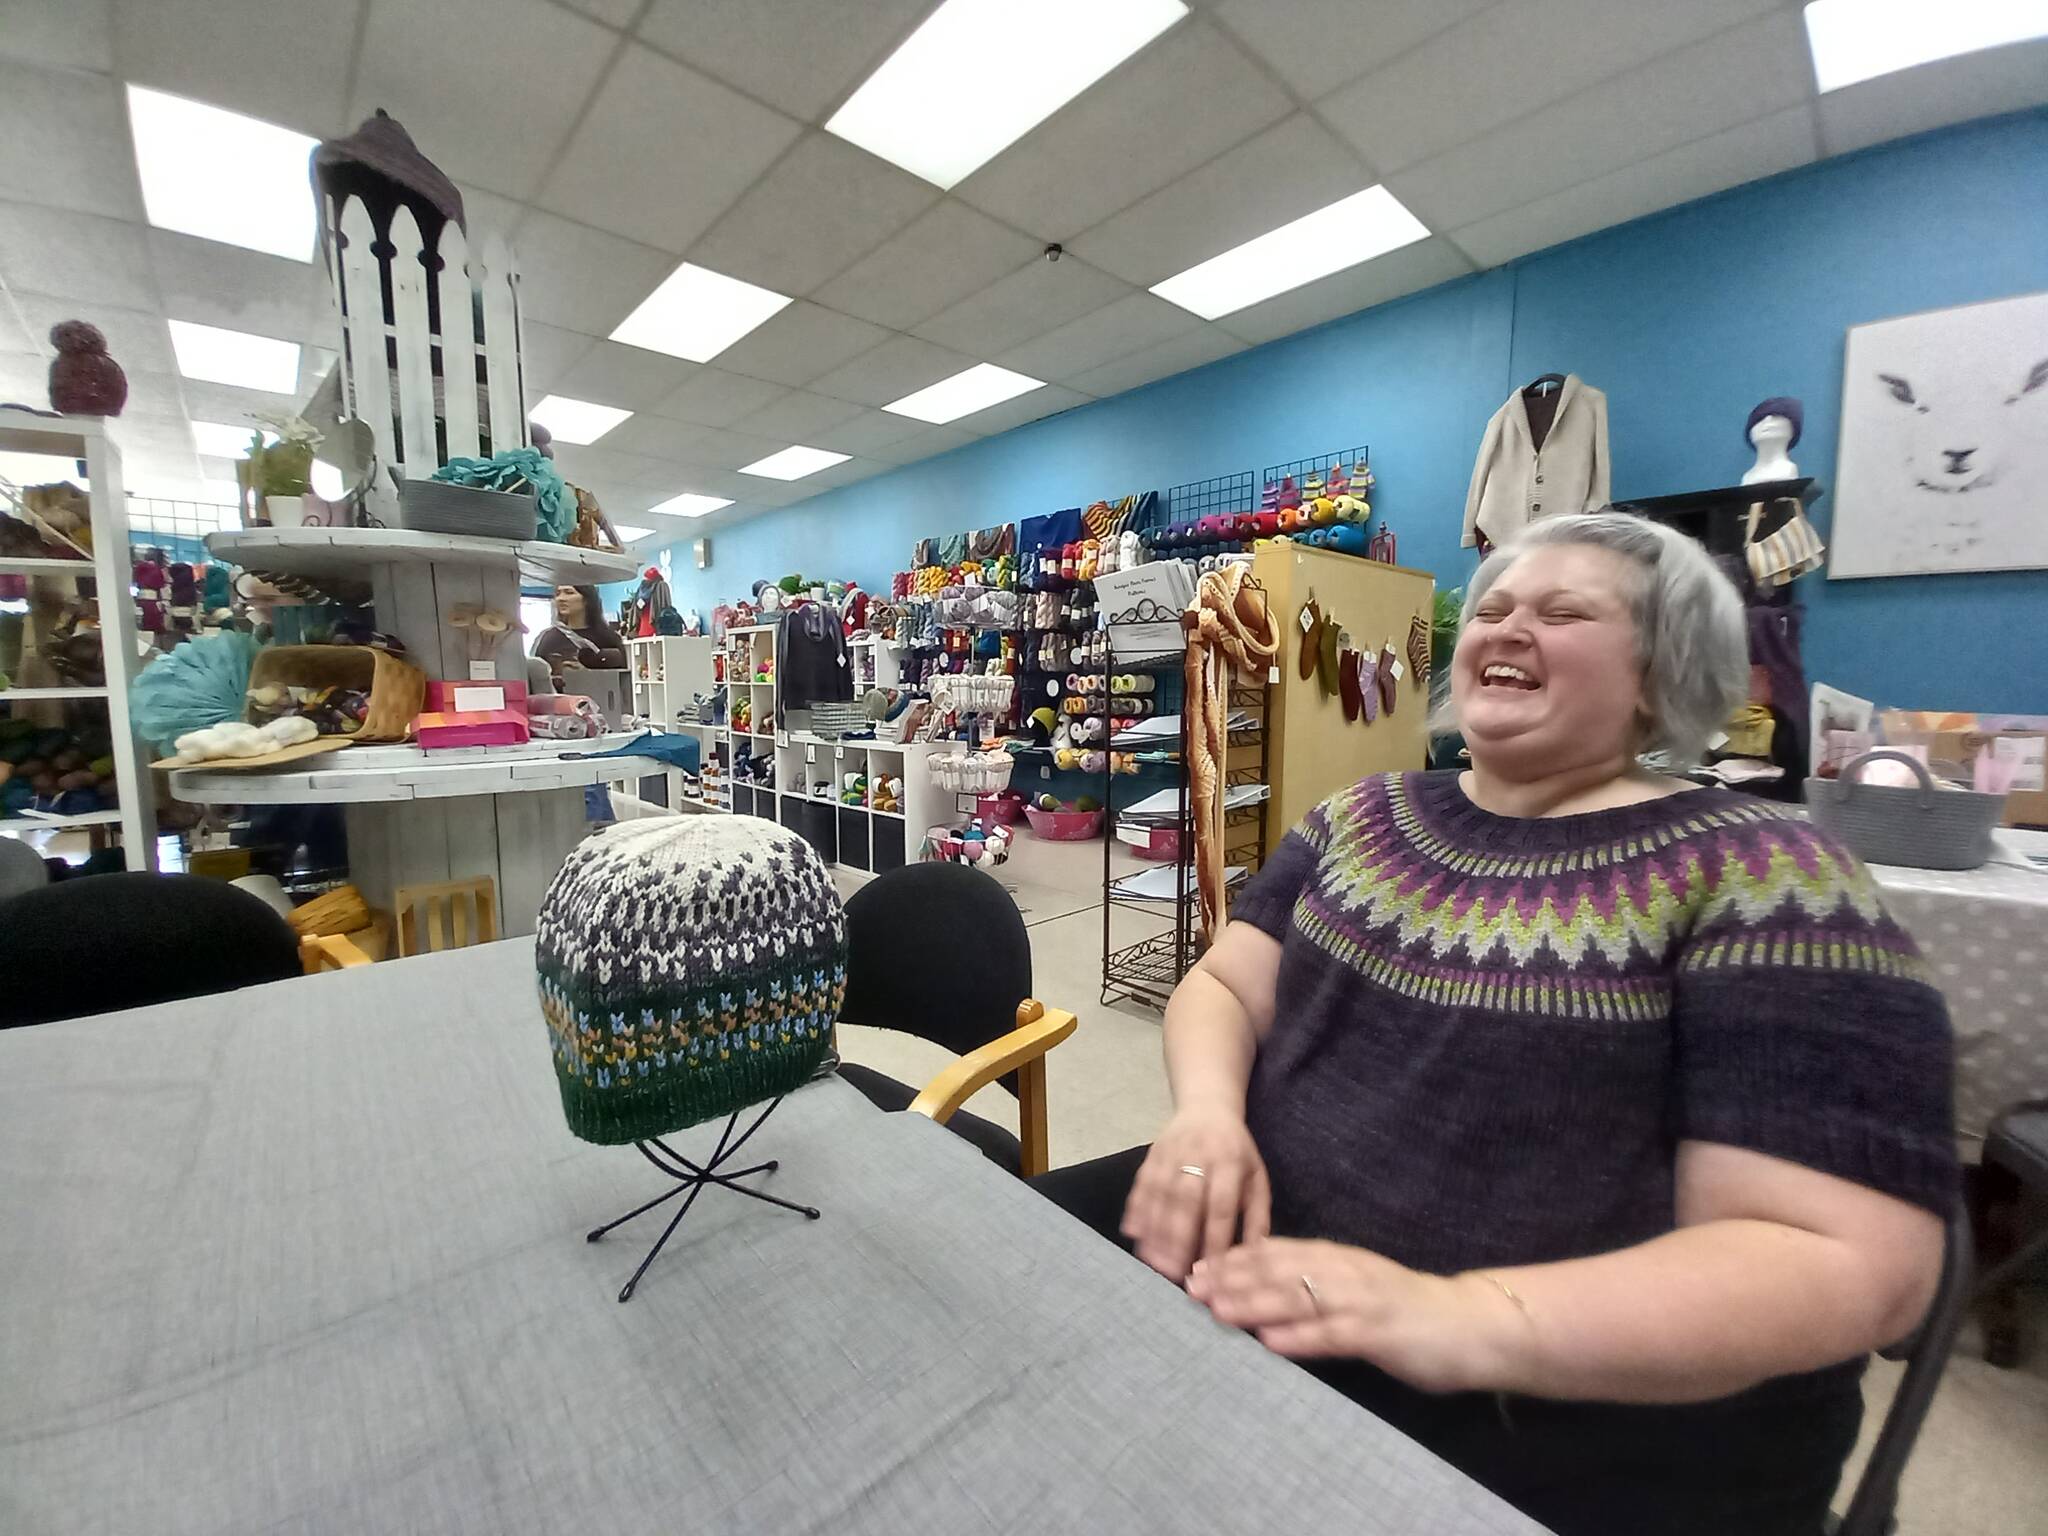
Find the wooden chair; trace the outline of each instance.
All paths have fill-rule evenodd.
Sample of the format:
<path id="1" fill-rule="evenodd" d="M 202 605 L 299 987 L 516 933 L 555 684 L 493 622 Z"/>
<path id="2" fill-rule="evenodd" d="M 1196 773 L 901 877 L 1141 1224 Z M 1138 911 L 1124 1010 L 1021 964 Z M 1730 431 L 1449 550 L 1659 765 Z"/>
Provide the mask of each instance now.
<path id="1" fill-rule="evenodd" d="M 464 880 L 399 887 L 395 894 L 399 956 L 410 956 L 496 941 L 495 882 L 488 876 Z"/>
<path id="2" fill-rule="evenodd" d="M 919 1090 L 857 1063 L 842 1063 L 838 1073 L 879 1107 L 925 1114 L 962 1136 L 1000 1166 L 1029 1178 L 1049 1168 L 1045 1054 L 1077 1028 L 1074 1014 L 1048 1007 L 1031 996 L 1029 935 L 1014 902 L 995 880 L 978 871 L 956 864 L 922 863 L 891 870 L 865 885 L 846 903 L 849 955 L 841 1021 L 909 1033 L 954 1051 L 960 1058 Z M 960 1108 L 966 1099 L 990 1082 L 998 1082 L 1018 1098 L 1020 1137 Z"/>
<path id="3" fill-rule="evenodd" d="M 373 959 L 353 941 L 353 936 L 323 935 L 302 937 L 299 942 L 300 960 L 306 975 L 371 964 Z"/>

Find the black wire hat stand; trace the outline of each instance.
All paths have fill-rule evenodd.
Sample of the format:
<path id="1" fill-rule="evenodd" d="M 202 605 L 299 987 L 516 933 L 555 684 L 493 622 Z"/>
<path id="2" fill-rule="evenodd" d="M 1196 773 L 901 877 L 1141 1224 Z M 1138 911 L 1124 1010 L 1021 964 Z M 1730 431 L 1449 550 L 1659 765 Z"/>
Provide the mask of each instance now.
<path id="1" fill-rule="evenodd" d="M 822 1213 L 815 1207 L 799 1204 L 736 1182 L 756 1174 L 773 1173 L 780 1167 L 777 1159 L 726 1172 L 725 1168 L 783 1100 L 781 1096 L 771 1101 L 735 1140 L 733 1134 L 745 1109 L 736 1111 L 729 1117 L 709 1161 L 700 1166 L 655 1136 L 633 1143 L 647 1161 L 677 1182 L 664 1193 L 586 1234 L 586 1242 L 597 1243 L 613 1230 L 683 1195 L 682 1203 L 620 1291 L 617 1299 L 621 1304 L 631 1300 L 640 1281 L 705 1188 L 717 1187 L 818 1220 Z"/>

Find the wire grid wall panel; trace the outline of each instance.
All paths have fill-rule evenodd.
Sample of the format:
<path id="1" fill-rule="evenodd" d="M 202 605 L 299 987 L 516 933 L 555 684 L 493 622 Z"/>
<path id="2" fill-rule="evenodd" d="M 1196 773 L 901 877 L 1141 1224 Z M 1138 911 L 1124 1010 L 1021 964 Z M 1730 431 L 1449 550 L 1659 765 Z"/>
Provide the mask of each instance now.
<path id="1" fill-rule="evenodd" d="M 1300 458 L 1268 467 L 1262 477 L 1262 485 L 1279 485 L 1289 477 L 1293 478 L 1298 489 L 1310 476 L 1328 480 L 1331 473 L 1340 469 L 1349 475 L 1360 465 L 1369 464 L 1369 447 L 1360 446 Z"/>
<path id="2" fill-rule="evenodd" d="M 1174 523 L 1194 522 L 1206 515 L 1252 512 L 1258 510 L 1258 480 L 1253 470 L 1243 470 L 1171 487 L 1166 494 L 1168 517 Z"/>
<path id="3" fill-rule="evenodd" d="M 208 564 L 212 559 L 203 542 L 206 534 L 242 527 L 241 513 L 236 505 L 130 496 L 128 502 L 129 545 L 138 554 L 160 548 L 171 563 Z"/>

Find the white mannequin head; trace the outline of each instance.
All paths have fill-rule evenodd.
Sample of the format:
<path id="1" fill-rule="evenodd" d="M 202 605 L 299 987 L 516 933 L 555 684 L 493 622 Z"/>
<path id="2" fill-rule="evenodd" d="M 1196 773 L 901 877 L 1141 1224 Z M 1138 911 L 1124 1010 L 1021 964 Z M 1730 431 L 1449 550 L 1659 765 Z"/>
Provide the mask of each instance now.
<path id="1" fill-rule="evenodd" d="M 1741 483 L 1750 484 L 1796 478 L 1797 470 L 1789 456 L 1788 449 L 1795 435 L 1794 425 L 1787 417 L 1780 415 L 1767 415 L 1758 419 L 1749 431 L 1749 438 L 1756 451 L 1756 461 L 1744 475 Z"/>

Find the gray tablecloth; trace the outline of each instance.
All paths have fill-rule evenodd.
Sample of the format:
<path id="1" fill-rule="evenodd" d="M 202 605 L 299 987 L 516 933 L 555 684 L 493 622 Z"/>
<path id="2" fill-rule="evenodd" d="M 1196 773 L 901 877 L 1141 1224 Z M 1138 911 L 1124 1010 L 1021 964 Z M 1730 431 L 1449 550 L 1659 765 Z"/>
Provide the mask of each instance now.
<path id="1" fill-rule="evenodd" d="M 564 1131 L 532 986 L 528 940 L 120 1015 L 0 1033 L 0 1531 L 40 1533 L 776 1533 L 1317 1532 L 1476 1536 L 1538 1529 L 1355 1406 L 1239 1335 L 920 1117 L 882 1115 L 837 1081 L 794 1094 L 747 1149 L 783 1160 L 767 1187 L 823 1207 L 822 1222 L 708 1190 L 627 1306 L 613 1296 L 656 1232 L 647 1217 L 595 1246 L 582 1233 L 657 1192 L 663 1182 L 632 1150 L 586 1147 Z"/>
<path id="2" fill-rule="evenodd" d="M 1880 865 L 1870 867 L 1890 910 L 1918 943 L 1947 999 L 1956 1038 L 1956 1116 L 1958 1132 L 1969 1141 L 1980 1141 L 1989 1122 L 2000 1110 L 2022 1100 L 2048 1098 L 2048 868 L 2026 862 L 2027 853 L 2048 854 L 2048 834 L 2007 829 L 1997 834 L 2003 845 L 1992 862 L 1971 871 L 1939 871 Z"/>

